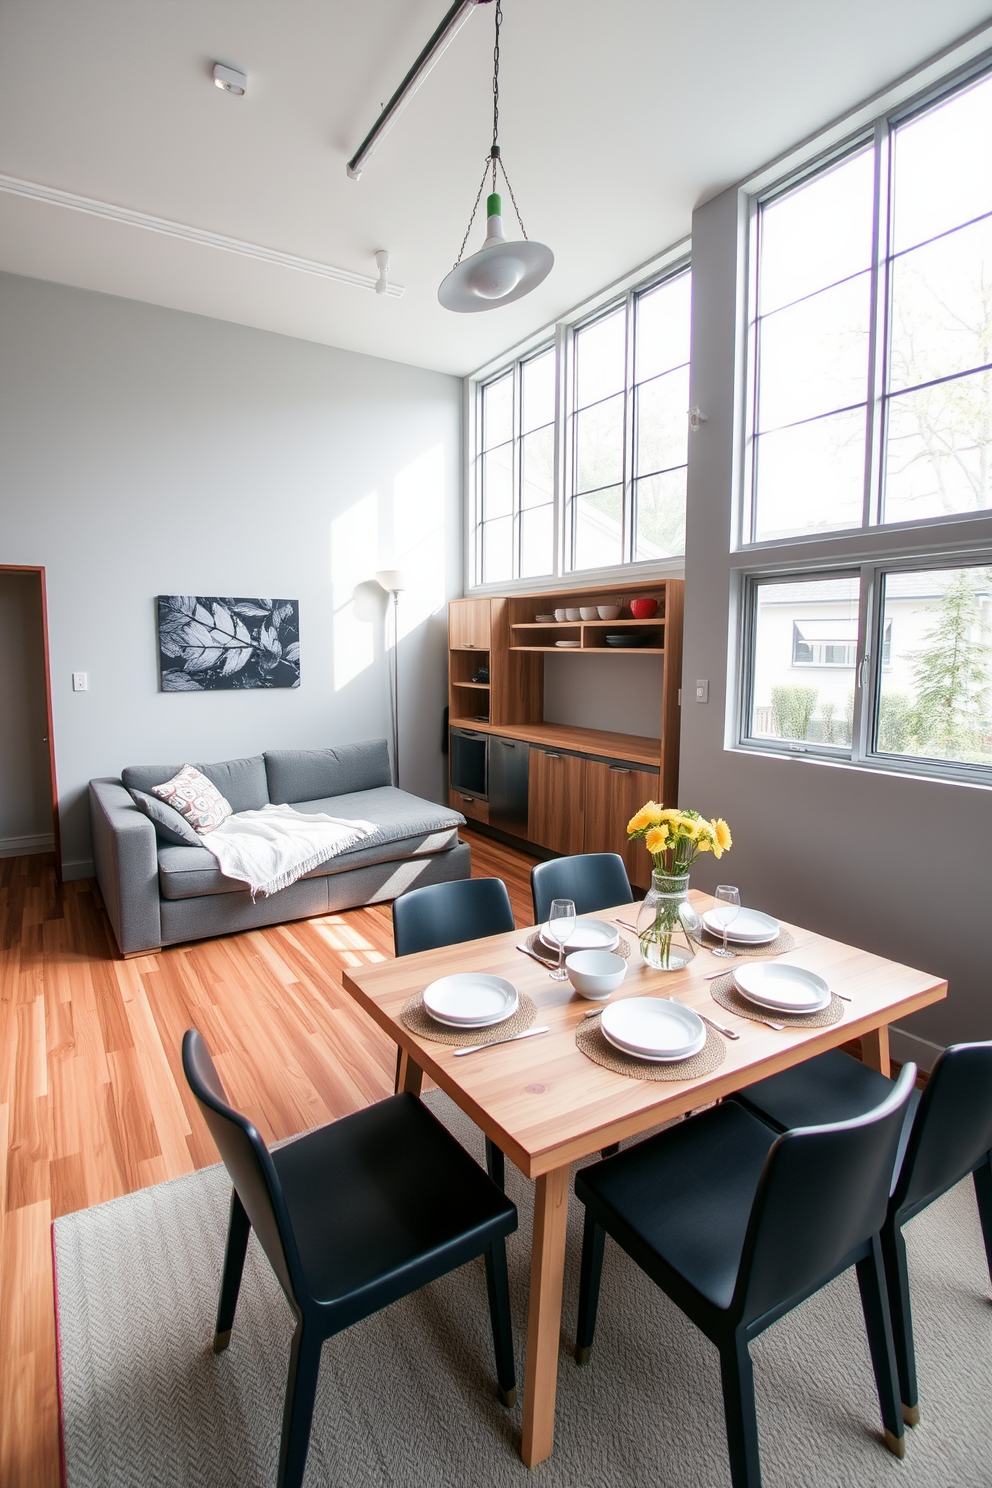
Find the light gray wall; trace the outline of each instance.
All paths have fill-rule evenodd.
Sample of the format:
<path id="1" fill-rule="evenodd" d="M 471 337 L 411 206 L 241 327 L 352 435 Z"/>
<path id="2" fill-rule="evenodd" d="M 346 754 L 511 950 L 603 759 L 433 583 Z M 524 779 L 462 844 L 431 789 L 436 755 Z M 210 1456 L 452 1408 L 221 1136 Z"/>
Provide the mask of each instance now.
<path id="1" fill-rule="evenodd" d="M 45 688 L 40 575 L 0 571 L 0 857 L 51 849 L 53 837 Z"/>
<path id="2" fill-rule="evenodd" d="M 902 1025 L 913 1037 L 892 1048 L 925 1059 L 926 1044 L 992 1037 L 988 844 L 992 839 L 992 790 L 790 758 L 760 755 L 728 748 L 728 659 L 736 655 L 736 579 L 747 558 L 729 553 L 735 452 L 735 392 L 740 393 L 739 291 L 744 250 L 737 190 L 728 191 L 699 209 L 693 219 L 693 376 L 691 398 L 709 420 L 692 439 L 689 470 L 683 710 L 680 803 L 729 820 L 735 848 L 719 865 L 703 858 L 693 880 L 710 889 L 718 879 L 740 884 L 744 901 L 827 935 L 949 979 L 949 999 L 913 1016 Z M 925 532 L 897 538 L 883 534 L 872 537 L 872 553 L 925 551 Z M 833 562 L 855 550 L 850 538 L 808 544 L 804 555 L 812 562 Z M 973 540 L 983 529 L 992 543 L 992 518 L 985 517 L 958 528 L 962 540 Z M 709 678 L 711 699 L 706 706 L 693 702 L 695 678 Z M 750 558 L 755 567 L 774 553 Z"/>
<path id="3" fill-rule="evenodd" d="M 201 317 L 21 277 L 0 274 L 0 562 L 45 565 L 47 573 L 55 738 L 64 856 L 71 877 L 91 872 L 86 781 L 132 763 L 216 760 L 278 747 L 312 747 L 389 734 L 388 696 L 383 641 L 384 595 L 370 581 L 378 568 L 400 566 L 411 576 L 399 608 L 403 785 L 432 798 L 442 798 L 441 718 L 445 699 L 445 599 L 461 591 L 459 379 Z M 300 601 L 301 687 L 294 690 L 162 694 L 158 689 L 155 596 L 160 593 L 285 597 Z M 71 672 L 88 672 L 89 692 L 71 692 Z"/>
<path id="4" fill-rule="evenodd" d="M 591 728 L 603 728 L 606 720 L 613 731 L 657 738 L 661 733 L 663 658 L 659 656 L 625 656 L 614 651 L 605 656 L 545 656 L 544 720 L 548 722 Z"/>

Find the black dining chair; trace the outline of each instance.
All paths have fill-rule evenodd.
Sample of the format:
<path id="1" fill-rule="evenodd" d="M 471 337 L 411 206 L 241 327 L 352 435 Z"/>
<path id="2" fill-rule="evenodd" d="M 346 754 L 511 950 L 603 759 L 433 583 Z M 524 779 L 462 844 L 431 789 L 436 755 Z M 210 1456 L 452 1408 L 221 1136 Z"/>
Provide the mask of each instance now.
<path id="1" fill-rule="evenodd" d="M 506 885 L 498 878 L 455 880 L 412 890 L 392 902 L 394 949 L 396 957 L 448 946 L 470 940 L 513 931 L 516 927 Z M 502 1188 L 505 1182 L 505 1161 L 503 1152 L 486 1136 L 486 1160 L 490 1177 Z M 401 1051 L 397 1053 L 396 1088 L 399 1084 Z"/>
<path id="2" fill-rule="evenodd" d="M 192 1028 L 183 1036 L 183 1070 L 234 1186 L 213 1351 L 220 1353 L 230 1342 L 249 1233 L 253 1227 L 297 1320 L 290 1353 L 277 1482 L 278 1488 L 299 1488 L 304 1476 L 322 1345 L 327 1338 L 472 1260 L 484 1255 L 500 1397 L 506 1405 L 514 1404 L 516 1393 L 504 1238 L 518 1227 L 516 1209 L 442 1124 L 411 1093 L 390 1097 L 270 1152 L 250 1121 L 231 1107 L 202 1036 Z"/>
<path id="3" fill-rule="evenodd" d="M 904 1225 L 970 1173 L 973 1179 L 989 1271 L 992 1280 L 992 1045 L 992 1041 L 951 1046 L 938 1055 L 923 1092 L 913 1091 L 892 1179 L 892 1190 L 881 1234 L 898 1369 L 903 1418 L 910 1427 L 918 1424 L 920 1413 Z M 733 1097 L 780 1130 L 854 1116 L 893 1085 L 887 1078 L 841 1051 L 832 1051 L 745 1088 Z"/>
<path id="4" fill-rule="evenodd" d="M 571 899 L 575 904 L 577 914 L 587 914 L 618 905 L 632 903 L 633 894 L 622 858 L 617 853 L 591 853 L 557 858 L 537 864 L 531 871 L 531 885 L 535 924 L 544 924 L 548 919 L 552 901 L 557 898 Z"/>
<path id="5" fill-rule="evenodd" d="M 470 878 L 412 889 L 395 900 L 392 904 L 394 948 L 397 957 L 456 944 L 464 941 L 512 931 L 516 928 L 506 885 L 499 878 Z"/>
<path id="6" fill-rule="evenodd" d="M 898 1457 L 905 1451 L 879 1233 L 885 1218 L 890 1175 L 916 1070 L 908 1064 L 879 1106 L 853 1120 L 780 1133 L 739 1104 L 728 1100 L 577 1174 L 574 1189 L 586 1208 L 576 1348 L 577 1363 L 590 1361 L 606 1235 L 610 1235 L 719 1349 L 732 1488 L 760 1488 L 761 1478 L 750 1341 L 853 1264 L 856 1269 L 887 1447 Z"/>

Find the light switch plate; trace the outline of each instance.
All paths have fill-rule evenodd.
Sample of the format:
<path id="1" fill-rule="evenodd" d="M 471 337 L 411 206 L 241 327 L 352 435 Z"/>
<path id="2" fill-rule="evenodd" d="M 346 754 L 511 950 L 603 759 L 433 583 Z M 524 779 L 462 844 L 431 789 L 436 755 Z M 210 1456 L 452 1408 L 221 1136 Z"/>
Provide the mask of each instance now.
<path id="1" fill-rule="evenodd" d="M 695 685 L 695 699 L 697 703 L 708 703 L 709 683 L 707 679 L 697 679 Z"/>
<path id="2" fill-rule="evenodd" d="M 85 672 L 73 672 L 72 677 L 72 683 L 73 691 L 80 692 L 88 690 L 88 674 Z"/>

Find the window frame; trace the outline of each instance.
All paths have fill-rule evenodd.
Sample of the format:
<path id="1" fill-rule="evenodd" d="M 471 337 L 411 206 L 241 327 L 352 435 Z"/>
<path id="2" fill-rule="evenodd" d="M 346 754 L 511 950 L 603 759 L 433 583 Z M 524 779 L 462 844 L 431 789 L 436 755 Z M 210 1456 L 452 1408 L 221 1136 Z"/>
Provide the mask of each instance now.
<path id="1" fill-rule="evenodd" d="M 939 549 L 899 556 L 892 553 L 805 566 L 743 569 L 739 571 L 738 618 L 741 643 L 738 649 L 737 694 L 739 701 L 733 747 L 749 752 L 788 758 L 806 758 L 840 765 L 992 788 L 992 761 L 987 765 L 887 753 L 876 747 L 883 672 L 888 665 L 884 632 L 884 580 L 887 575 L 948 569 L 992 568 L 992 545 L 988 541 L 978 546 Z M 818 741 L 779 740 L 750 733 L 754 705 L 757 593 L 760 585 L 819 581 L 839 578 L 855 578 L 859 580 L 858 637 L 855 652 L 852 739 L 851 747 L 826 745 Z"/>
<path id="2" fill-rule="evenodd" d="M 570 567 L 568 500 L 571 481 L 571 395 L 574 379 L 573 337 L 576 331 L 632 297 L 650 292 L 666 281 L 692 270 L 689 240 L 683 239 L 619 281 L 624 287 L 617 293 L 617 282 L 556 323 L 522 342 L 504 357 L 492 361 L 465 379 L 463 404 L 466 433 L 463 470 L 465 479 L 463 546 L 466 569 L 466 594 L 539 593 L 553 587 L 566 590 L 617 582 L 634 574 L 646 579 L 683 576 L 684 555 L 580 569 Z M 554 347 L 556 370 L 553 524 L 554 569 L 547 575 L 483 581 L 482 570 L 482 390 L 510 371 L 514 379 L 513 487 L 514 491 L 514 565 L 519 570 L 518 517 L 521 365 Z M 624 429 L 624 460 L 631 460 L 633 398 L 628 400 Z"/>
<path id="3" fill-rule="evenodd" d="M 894 131 L 992 74 L 992 54 L 986 51 L 906 101 L 896 105 L 781 176 L 746 196 L 745 242 L 744 395 L 737 463 L 738 471 L 733 552 L 751 553 L 845 539 L 920 534 L 924 542 L 935 529 L 950 529 L 992 517 L 992 507 L 892 522 L 881 521 L 885 500 L 884 458 L 889 406 L 893 395 L 888 391 L 893 265 L 896 256 L 890 243 L 895 184 L 891 148 Z M 866 388 L 865 474 L 860 525 L 766 538 L 755 537 L 757 510 L 757 413 L 760 371 L 759 297 L 760 222 L 762 209 L 869 146 L 874 152 L 870 326 Z"/>

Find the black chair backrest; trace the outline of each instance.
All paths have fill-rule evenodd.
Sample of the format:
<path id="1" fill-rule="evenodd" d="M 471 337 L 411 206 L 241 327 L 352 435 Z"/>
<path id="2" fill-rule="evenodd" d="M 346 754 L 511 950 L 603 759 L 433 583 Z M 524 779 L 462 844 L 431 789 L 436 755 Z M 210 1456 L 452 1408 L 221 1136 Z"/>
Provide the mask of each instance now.
<path id="1" fill-rule="evenodd" d="M 591 853 L 559 858 L 537 864 L 532 870 L 531 879 L 535 924 L 547 922 L 553 899 L 569 899 L 575 903 L 577 915 L 588 914 L 611 907 L 632 902 L 633 894 L 622 858 L 616 853 Z"/>
<path id="2" fill-rule="evenodd" d="M 228 1104 L 225 1091 L 205 1043 L 197 1030 L 191 1029 L 184 1034 L 182 1053 L 184 1073 L 251 1224 L 289 1300 L 295 1303 L 302 1294 L 302 1270 L 279 1179 L 265 1144 L 251 1123 Z"/>
<path id="3" fill-rule="evenodd" d="M 935 1063 L 921 1097 L 892 1201 L 898 1209 L 923 1203 L 942 1194 L 968 1174 L 992 1147 L 992 1042 L 953 1045 L 942 1052 Z"/>
<path id="4" fill-rule="evenodd" d="M 395 955 L 402 956 L 514 930 L 514 920 L 506 885 L 498 878 L 458 880 L 411 890 L 394 901 L 392 909 Z"/>
<path id="5" fill-rule="evenodd" d="M 881 1229 L 886 1213 L 892 1171 L 906 1107 L 916 1079 L 916 1066 L 905 1064 L 891 1092 L 879 1106 L 857 1118 L 824 1126 L 794 1129 L 780 1136 L 767 1156 L 751 1211 L 733 1305 L 734 1310 L 747 1323 L 827 1280 L 850 1253 Z"/>

